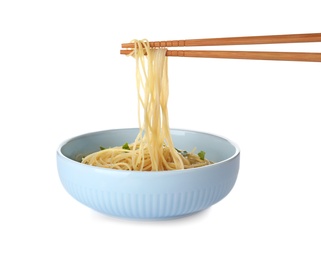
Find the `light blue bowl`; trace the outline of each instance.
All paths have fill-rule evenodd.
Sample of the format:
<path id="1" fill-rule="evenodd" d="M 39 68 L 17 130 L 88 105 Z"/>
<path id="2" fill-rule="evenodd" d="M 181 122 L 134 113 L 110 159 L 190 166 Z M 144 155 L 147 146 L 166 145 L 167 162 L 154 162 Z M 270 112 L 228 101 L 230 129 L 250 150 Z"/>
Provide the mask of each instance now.
<path id="1" fill-rule="evenodd" d="M 129 171 L 108 169 L 86 165 L 79 162 L 83 156 L 98 150 L 100 146 L 109 147 L 118 146 L 128 142 L 133 142 L 138 132 L 137 128 L 131 129 L 116 129 L 90 133 L 71 138 L 60 145 L 57 151 L 57 165 L 60 179 L 64 187 L 70 195 L 83 204 L 99 212 L 112 216 L 135 219 L 163 219 L 181 217 L 204 210 L 223 199 L 232 189 L 236 181 L 239 169 L 240 151 L 236 144 L 222 137 L 211 134 L 187 130 L 172 129 L 171 133 L 175 147 L 184 150 L 190 151 L 195 147 L 199 150 L 204 150 L 208 159 L 214 161 L 215 164 L 193 169 L 168 171 L 150 172 Z"/>

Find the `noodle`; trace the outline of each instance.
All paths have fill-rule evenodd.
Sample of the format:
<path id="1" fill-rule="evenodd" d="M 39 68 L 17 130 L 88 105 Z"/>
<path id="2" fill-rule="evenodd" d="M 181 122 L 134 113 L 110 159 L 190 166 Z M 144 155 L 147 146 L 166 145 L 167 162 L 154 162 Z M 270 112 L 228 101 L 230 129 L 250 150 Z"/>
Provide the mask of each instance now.
<path id="1" fill-rule="evenodd" d="M 165 48 L 151 49 L 147 40 L 138 41 L 134 39 L 135 48 L 131 54 L 136 59 L 136 83 L 138 98 L 138 114 L 139 132 L 134 142 L 128 145 L 120 146 L 106 149 L 90 154 L 82 159 L 82 163 L 101 167 L 124 170 L 147 171 L 157 171 L 181 169 L 193 168 L 202 166 L 213 163 L 201 156 L 196 154 L 178 150 L 174 146 L 170 133 L 167 104 L 169 95 L 168 72 L 168 63 Z"/>

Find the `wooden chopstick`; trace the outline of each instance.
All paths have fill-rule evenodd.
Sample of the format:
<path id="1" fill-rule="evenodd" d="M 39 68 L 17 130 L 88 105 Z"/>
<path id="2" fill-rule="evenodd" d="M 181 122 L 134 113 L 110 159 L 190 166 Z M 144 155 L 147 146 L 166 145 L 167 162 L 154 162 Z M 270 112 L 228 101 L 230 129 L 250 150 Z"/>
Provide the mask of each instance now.
<path id="1" fill-rule="evenodd" d="M 264 44 L 294 43 L 315 42 L 321 42 L 321 33 L 310 33 L 308 34 L 294 34 L 278 35 L 256 36 L 235 37 L 217 38 L 198 39 L 182 40 L 160 41 L 149 42 L 150 47 L 169 47 L 200 46 L 211 46 L 234 45 L 241 45 Z M 124 43 L 120 46 L 123 48 L 134 48 L 134 43 Z"/>
<path id="2" fill-rule="evenodd" d="M 290 61 L 294 61 L 317 62 L 321 62 L 321 53 L 292 52 L 273 52 L 251 51 L 210 51 L 206 50 L 202 51 L 194 50 L 183 50 L 185 51 L 177 50 L 167 50 L 166 56 L 187 57 L 212 58 L 235 59 L 239 59 L 262 60 L 269 60 Z M 121 50 L 121 54 L 129 55 L 133 50 Z"/>
<path id="3" fill-rule="evenodd" d="M 321 33 L 313 33 L 309 34 L 294 34 L 280 35 L 258 36 L 234 37 L 222 38 L 200 39 L 188 40 L 166 41 L 149 42 L 150 47 L 173 47 L 196 46 L 208 46 L 231 45 L 263 44 L 292 43 L 317 42 L 321 42 Z M 166 56 L 189 57 L 214 58 L 239 59 L 266 60 L 293 61 L 321 62 L 321 53 L 309 52 L 276 52 L 254 51 L 226 51 L 204 50 L 167 50 Z M 133 51 L 134 43 L 124 43 L 121 48 L 128 48 L 120 51 L 120 54 L 128 55 Z"/>

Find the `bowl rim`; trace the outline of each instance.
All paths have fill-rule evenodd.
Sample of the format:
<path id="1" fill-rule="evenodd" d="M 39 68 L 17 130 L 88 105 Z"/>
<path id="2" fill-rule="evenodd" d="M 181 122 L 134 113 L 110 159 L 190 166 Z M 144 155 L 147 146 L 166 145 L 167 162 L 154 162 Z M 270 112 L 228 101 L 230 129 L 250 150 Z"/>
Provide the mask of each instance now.
<path id="1" fill-rule="evenodd" d="M 60 157 L 62 159 L 75 164 L 79 167 L 81 164 L 81 167 L 90 167 L 87 169 L 95 170 L 95 172 L 108 173 L 114 173 L 127 175 L 133 173 L 138 174 L 142 174 L 146 176 L 146 172 L 142 171 L 133 171 L 114 169 L 99 167 L 90 165 L 82 164 L 81 163 L 69 158 L 63 154 L 61 150 L 65 145 L 73 140 L 87 136 L 104 132 L 113 131 L 140 130 L 136 126 L 131 128 L 114 128 L 89 132 L 77 135 L 66 139 L 60 143 L 56 151 L 56 158 Z M 186 173 L 189 172 L 216 166 L 220 165 L 232 160 L 240 155 L 240 149 L 238 145 L 233 141 L 221 135 L 216 134 L 208 132 L 188 129 L 180 128 L 170 128 L 170 131 L 182 131 L 199 134 L 203 134 L 217 137 L 226 141 L 232 145 L 235 149 L 235 153 L 231 156 L 221 161 L 217 162 L 213 164 L 202 166 L 202 167 L 178 170 L 164 171 L 149 171 L 147 175 L 161 175 L 166 174 L 167 176 L 169 172 L 172 174 L 178 174 L 182 172 Z"/>

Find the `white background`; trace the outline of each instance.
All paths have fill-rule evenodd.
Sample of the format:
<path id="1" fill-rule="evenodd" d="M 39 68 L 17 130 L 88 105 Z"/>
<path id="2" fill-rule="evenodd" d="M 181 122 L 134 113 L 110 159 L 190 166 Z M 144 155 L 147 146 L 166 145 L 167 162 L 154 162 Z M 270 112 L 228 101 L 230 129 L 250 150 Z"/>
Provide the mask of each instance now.
<path id="1" fill-rule="evenodd" d="M 170 97 L 169 106 L 171 127 L 203 131 L 222 135 L 238 143 L 241 149 L 241 166 L 236 186 L 226 198 L 206 211 L 183 219 L 155 222 L 130 221 L 101 215 L 75 201 L 61 186 L 56 167 L 56 149 L 63 140 L 79 134 L 106 129 L 137 126 L 134 59 L 119 55 L 120 44 L 135 39 L 162 40 L 320 32 L 321 18 L 318 0 L 292 1 L 167 1 L 73 1 L 69 0 L 43 1 L 5 1 L 0 2 L 0 106 L 1 120 L 0 151 L 1 155 L 0 192 L 0 259 L 186 259 L 281 259 L 320 259 L 321 224 L 320 153 L 321 140 L 320 113 L 321 63 L 175 58 L 169 58 Z M 268 46 L 221 47 L 216 49 L 302 51 L 321 52 L 321 43 Z"/>

